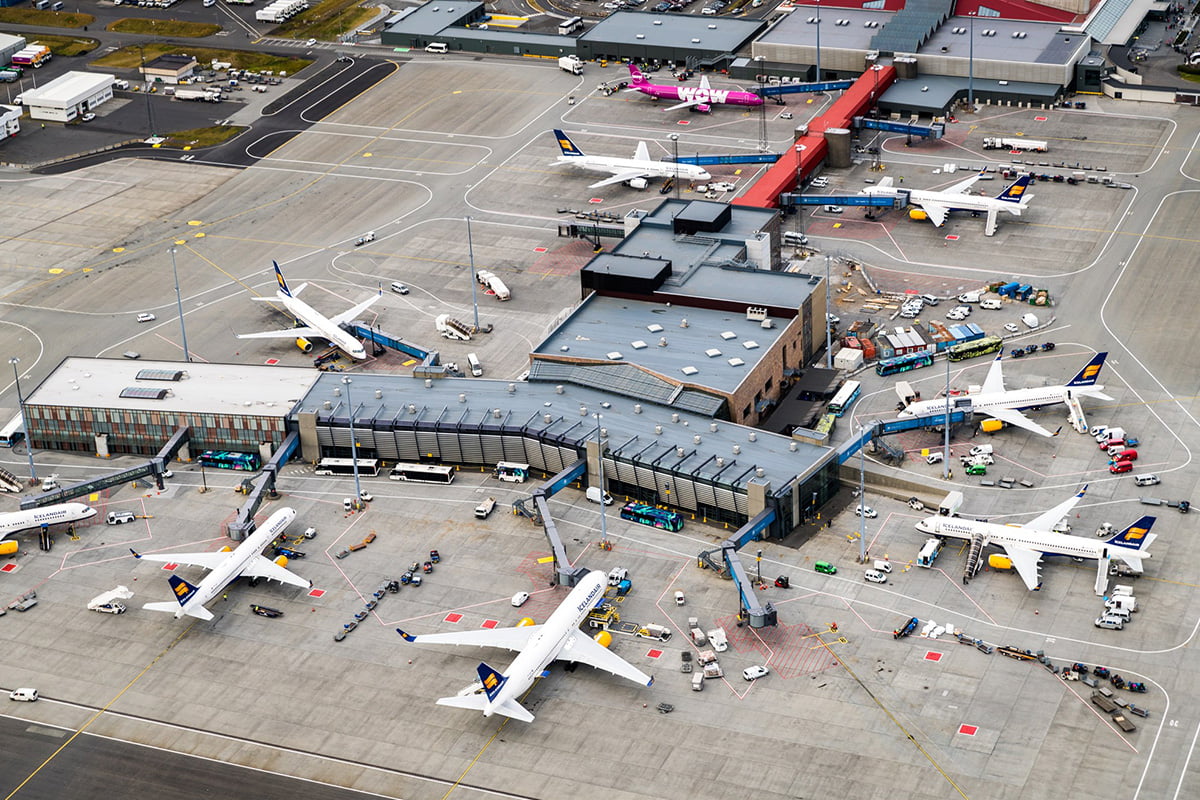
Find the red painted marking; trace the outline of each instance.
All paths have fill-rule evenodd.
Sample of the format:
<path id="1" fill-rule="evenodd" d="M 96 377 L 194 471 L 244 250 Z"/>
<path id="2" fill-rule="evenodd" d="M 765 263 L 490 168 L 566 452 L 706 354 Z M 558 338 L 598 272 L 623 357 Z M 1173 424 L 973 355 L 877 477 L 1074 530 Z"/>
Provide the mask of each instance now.
<path id="1" fill-rule="evenodd" d="M 548 248 L 544 247 L 536 247 L 535 249 L 534 247 L 534 252 L 540 253 L 544 253 L 548 252 Z"/>
<path id="2" fill-rule="evenodd" d="M 165 563 L 160 569 L 168 571 L 173 571 L 178 568 L 179 565 L 176 563 Z"/>
<path id="3" fill-rule="evenodd" d="M 1047 121 L 1048 118 L 1044 116 L 1038 116 L 1034 118 L 1034 121 L 1043 122 L 1043 121 Z"/>
<path id="4" fill-rule="evenodd" d="M 679 125 L 690 125 L 690 120 L 681 120 L 677 121 L 678 126 Z"/>
<path id="5" fill-rule="evenodd" d="M 974 736 L 978 730 L 978 726 L 963 724 L 959 727 L 958 733 L 963 735 Z"/>
<path id="6" fill-rule="evenodd" d="M 603 202 L 603 198 L 592 198 L 588 200 L 588 203 L 593 204 L 599 204 Z"/>
<path id="7" fill-rule="evenodd" d="M 943 653 L 938 652 L 934 651 L 927 651 L 923 659 L 934 662 L 938 662 L 943 658 Z"/>
<path id="8" fill-rule="evenodd" d="M 486 620 L 482 623 L 481 627 L 485 629 L 491 629 L 495 628 L 499 624 L 497 620 Z"/>
<path id="9" fill-rule="evenodd" d="M 652 649 L 647 652 L 647 657 L 655 659 L 662 658 L 664 651 L 657 649 Z"/>
<path id="10" fill-rule="evenodd" d="M 445 622 L 453 623 L 457 623 L 461 621 L 464 615 L 457 613 L 448 613 L 444 619 Z"/>
<path id="11" fill-rule="evenodd" d="M 326 590 L 320 589 L 313 589 L 308 592 L 308 596 L 315 598 L 321 598 L 326 592 Z"/>
<path id="12" fill-rule="evenodd" d="M 277 365 L 280 363 L 279 359 L 271 358 L 265 361 L 265 365 Z"/>
<path id="13" fill-rule="evenodd" d="M 17 569 L 17 565 L 13 563 L 9 563 L 0 568 L 0 572 L 3 572 L 7 573 L 15 571 Z"/>
<path id="14" fill-rule="evenodd" d="M 1018 155 L 1022 154 L 1023 151 L 1017 150 L 1011 150 L 1009 155 Z"/>
<path id="15" fill-rule="evenodd" d="M 948 235 L 944 238 L 949 241 L 956 241 L 960 238 L 959 237 L 958 235 Z"/>

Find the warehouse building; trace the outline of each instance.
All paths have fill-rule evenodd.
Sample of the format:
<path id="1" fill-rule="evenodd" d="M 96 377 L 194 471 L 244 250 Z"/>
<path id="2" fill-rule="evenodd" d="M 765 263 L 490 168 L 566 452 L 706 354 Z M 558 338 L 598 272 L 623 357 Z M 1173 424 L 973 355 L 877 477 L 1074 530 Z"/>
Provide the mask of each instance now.
<path id="1" fill-rule="evenodd" d="M 178 84 L 191 78 L 199 64 L 194 57 L 184 54 L 177 54 L 166 53 L 140 66 L 140 71 L 147 82 L 154 82 L 170 84 Z"/>
<path id="2" fill-rule="evenodd" d="M 6 65 L 10 63 L 12 56 L 21 50 L 26 46 L 27 40 L 23 37 L 0 33 L 0 65 Z M 16 4 L 4 2 L 0 0 L 0 7 Z M 24 0 L 18 0 L 20 3 Z"/>
<path id="3" fill-rule="evenodd" d="M 22 100 L 32 119 L 62 122 L 69 122 L 111 99 L 114 80 L 114 75 L 70 71 L 58 78 L 36 89 L 25 90 L 22 95 Z"/>
<path id="4" fill-rule="evenodd" d="M 731 62 L 737 52 L 748 45 L 752 39 L 768 26 L 766 20 L 717 18 L 703 15 L 618 11 L 580 36 L 577 43 L 579 57 L 585 59 L 631 60 L 641 62 L 720 68 Z"/>

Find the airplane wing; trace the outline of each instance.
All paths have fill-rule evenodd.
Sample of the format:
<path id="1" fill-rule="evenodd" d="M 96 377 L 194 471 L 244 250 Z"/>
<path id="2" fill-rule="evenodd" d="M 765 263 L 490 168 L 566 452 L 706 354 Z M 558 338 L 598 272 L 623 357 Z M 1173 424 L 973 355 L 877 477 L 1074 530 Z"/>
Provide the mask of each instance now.
<path id="1" fill-rule="evenodd" d="M 997 356 L 993 361 L 979 393 L 1000 393 L 1005 391 L 1002 373 L 1001 357 Z"/>
<path id="2" fill-rule="evenodd" d="M 500 648 L 519 652 L 525 648 L 534 634 L 542 629 L 543 625 L 477 630 L 413 636 L 398 628 L 396 630 L 406 641 L 422 644 L 440 644 L 469 645 Z"/>
<path id="3" fill-rule="evenodd" d="M 876 185 L 881 188 L 889 188 L 893 186 L 893 178 L 890 176 L 884 176 L 878 180 Z"/>
<path id="4" fill-rule="evenodd" d="M 1024 524 L 1023 527 L 1041 531 L 1048 531 L 1064 517 L 1070 513 L 1083 497 L 1087 489 L 1087 484 L 1080 491 L 1067 500 L 1039 515 L 1029 522 Z"/>
<path id="5" fill-rule="evenodd" d="M 310 336 L 321 337 L 325 336 L 321 332 L 306 326 L 283 330 L 259 332 L 246 334 L 236 334 L 236 338 L 242 339 L 269 338 L 287 338 L 308 337 Z"/>
<path id="6" fill-rule="evenodd" d="M 1039 572 L 1039 565 L 1041 558 L 1041 554 L 1035 551 L 1013 545 L 1004 546 L 1007 556 L 1030 591 L 1037 589 L 1040 583 Z"/>
<path id="7" fill-rule="evenodd" d="M 926 213 L 931 222 L 936 226 L 939 227 L 944 223 L 947 217 L 949 209 L 946 205 L 928 201 L 914 201 L 913 202 L 920 206 Z"/>
<path id="8" fill-rule="evenodd" d="M 651 160 L 647 144 L 643 141 L 639 141 L 637 148 L 635 152 L 634 159 L 638 161 L 647 162 L 651 161 Z"/>
<path id="9" fill-rule="evenodd" d="M 645 686 L 651 685 L 654 679 L 581 632 L 577 632 L 558 654 L 557 659 L 587 664 Z"/>
<path id="10" fill-rule="evenodd" d="M 1045 428 L 1031 420 L 1019 411 L 1012 409 L 1003 409 L 993 408 L 983 412 L 993 418 L 1014 426 L 1020 427 L 1042 436 L 1049 437 L 1055 435 Z"/>
<path id="11" fill-rule="evenodd" d="M 971 177 L 958 183 L 953 185 L 942 191 L 948 194 L 962 194 L 967 192 L 980 178 L 981 174 L 977 173 Z"/>
<path id="12" fill-rule="evenodd" d="M 699 105 L 702 101 L 696 100 L 682 102 L 664 109 L 664 111 L 672 111 L 684 108 L 693 107 Z"/>
<path id="13" fill-rule="evenodd" d="M 644 178 L 651 177 L 650 172 L 646 171 L 627 170 L 619 173 L 616 173 L 611 177 L 590 185 L 588 188 L 599 188 L 605 186 L 623 182 L 637 178 Z"/>
<path id="14" fill-rule="evenodd" d="M 155 562 L 179 564 L 189 566 L 196 566 L 211 570 L 222 564 L 230 555 L 230 551 L 224 551 L 200 553 L 182 553 L 143 555 L 131 549 L 131 553 L 138 559 Z"/>
<path id="15" fill-rule="evenodd" d="M 353 321 L 358 317 L 368 308 L 382 297 L 381 289 L 378 293 L 367 300 L 342 313 L 330 318 L 333 325 L 338 326 Z"/>
<path id="16" fill-rule="evenodd" d="M 254 577 L 277 581 L 307 589 L 311 588 L 311 582 L 300 577 L 269 559 L 260 555 L 249 563 L 241 574 L 246 577 Z"/>

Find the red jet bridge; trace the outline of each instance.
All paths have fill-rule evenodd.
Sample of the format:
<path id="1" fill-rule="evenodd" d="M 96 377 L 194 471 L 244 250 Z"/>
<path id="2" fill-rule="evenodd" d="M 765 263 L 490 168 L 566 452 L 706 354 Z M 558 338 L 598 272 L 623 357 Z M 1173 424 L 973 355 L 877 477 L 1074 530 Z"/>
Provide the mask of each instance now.
<path id="1" fill-rule="evenodd" d="M 862 115 L 896 79 L 896 69 L 889 65 L 867 70 L 825 113 L 811 122 L 808 127 L 809 133 L 796 141 L 795 146 L 785 151 L 777 162 L 763 174 L 747 192 L 732 201 L 734 205 L 764 208 L 779 207 L 779 196 L 796 188 L 799 178 L 809 176 L 826 156 L 828 146 L 823 134 L 828 129 L 850 129 L 854 118 Z"/>

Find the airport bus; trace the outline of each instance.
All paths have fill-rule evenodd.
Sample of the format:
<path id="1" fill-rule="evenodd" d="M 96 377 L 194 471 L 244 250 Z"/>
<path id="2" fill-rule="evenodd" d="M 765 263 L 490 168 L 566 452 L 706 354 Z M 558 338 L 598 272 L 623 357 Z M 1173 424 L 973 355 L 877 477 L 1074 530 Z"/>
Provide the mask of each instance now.
<path id="1" fill-rule="evenodd" d="M 1003 338 L 996 336 L 990 336 L 979 339 L 951 346 L 948 350 L 948 358 L 952 361 L 959 361 L 1000 351 L 1003 346 Z"/>
<path id="2" fill-rule="evenodd" d="M 314 475 L 354 475 L 354 459 L 348 458 L 322 458 L 314 471 Z M 357 463 L 357 468 L 360 476 L 377 476 L 379 472 L 379 463 L 377 459 L 358 458 Z"/>
<path id="3" fill-rule="evenodd" d="M 919 352 L 881 361 L 876 366 L 876 371 L 878 376 L 886 376 L 930 366 L 933 364 L 933 356 L 927 352 Z"/>
<path id="4" fill-rule="evenodd" d="M 397 463 L 392 469 L 389 475 L 390 480 L 451 484 L 455 476 L 455 470 L 450 466 L 407 463 Z"/>
<path id="5" fill-rule="evenodd" d="M 683 518 L 679 513 L 642 504 L 631 502 L 622 507 L 620 514 L 621 518 L 642 524 L 675 532 L 681 530 L 684 524 Z"/>
<path id="6" fill-rule="evenodd" d="M 845 412 L 854 402 L 859 396 L 861 392 L 861 384 L 857 381 L 847 381 L 838 391 L 828 405 L 828 412 L 834 414 L 838 417 L 843 416 Z"/>
<path id="7" fill-rule="evenodd" d="M 583 18 L 577 16 L 562 20 L 558 24 L 558 36 L 566 36 L 584 28 L 584 22 Z"/>
<path id="8" fill-rule="evenodd" d="M 832 435 L 835 427 L 837 416 L 831 413 L 823 414 L 813 430 L 819 434 L 823 434 L 827 436 Z"/>
<path id="9" fill-rule="evenodd" d="M 257 454 L 207 450 L 200 453 L 199 462 L 203 467 L 213 467 L 221 469 L 227 469 L 247 471 L 257 471 L 261 465 L 261 459 Z"/>
<path id="10" fill-rule="evenodd" d="M 0 430 L 0 446 L 7 447 L 12 447 L 24 439 L 23 414 L 19 412 Z"/>
<path id="11" fill-rule="evenodd" d="M 530 465 L 528 464 L 512 462 L 498 462 L 492 476 L 502 481 L 522 483 L 529 477 Z"/>

